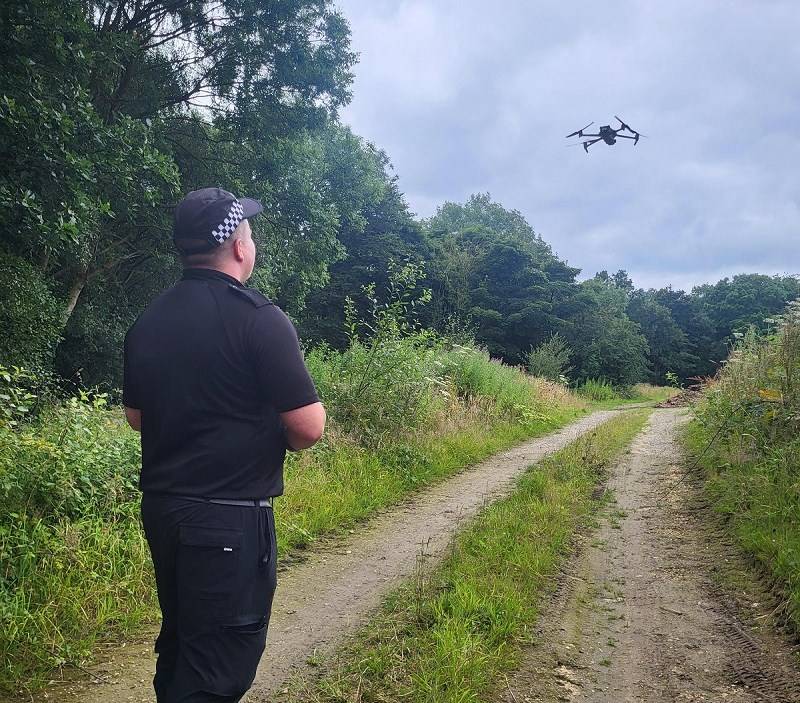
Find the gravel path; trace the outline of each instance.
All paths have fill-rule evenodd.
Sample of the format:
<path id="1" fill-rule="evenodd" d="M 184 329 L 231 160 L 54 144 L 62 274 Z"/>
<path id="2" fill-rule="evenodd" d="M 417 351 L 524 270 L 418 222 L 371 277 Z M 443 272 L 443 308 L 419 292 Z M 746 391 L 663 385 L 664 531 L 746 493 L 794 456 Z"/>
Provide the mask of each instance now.
<path id="1" fill-rule="evenodd" d="M 630 452 L 612 472 L 608 485 L 617 501 L 608 506 L 600 531 L 585 538 L 586 543 L 564 573 L 562 584 L 539 622 L 538 643 L 529 648 L 523 664 L 495 699 L 504 703 L 551 703 L 557 701 L 588 703 L 711 703 L 800 702 L 800 676 L 791 663 L 790 646 L 775 634 L 766 612 L 754 611 L 745 625 L 719 582 L 720 566 L 738 558 L 721 534 L 715 532 L 704 509 L 698 509 L 696 491 L 684 477 L 676 431 L 686 418 L 686 411 L 671 409 L 654 411 L 647 429 L 634 442 Z M 751 594 L 746 606 L 765 610 L 765 604 Z"/>
<path id="2" fill-rule="evenodd" d="M 614 416 L 615 410 L 595 412 L 548 436 L 525 442 L 412 497 L 409 501 L 371 520 L 351 536 L 312 552 L 307 560 L 280 573 L 267 646 L 254 686 L 245 699 L 249 703 L 272 701 L 285 680 L 299 667 L 304 667 L 309 658 L 330 652 L 346 636 L 365 622 L 387 592 L 414 572 L 419 555 L 424 551 L 427 564 L 433 564 L 446 546 L 462 521 L 474 515 L 483 505 L 508 493 L 517 477 L 530 465 L 555 452 Z M 150 684 L 154 663 L 150 643 L 138 643 L 114 650 L 105 662 L 92 670 L 101 677 L 92 684 L 61 686 L 50 691 L 40 700 L 92 703 L 152 702 L 154 698 Z"/>

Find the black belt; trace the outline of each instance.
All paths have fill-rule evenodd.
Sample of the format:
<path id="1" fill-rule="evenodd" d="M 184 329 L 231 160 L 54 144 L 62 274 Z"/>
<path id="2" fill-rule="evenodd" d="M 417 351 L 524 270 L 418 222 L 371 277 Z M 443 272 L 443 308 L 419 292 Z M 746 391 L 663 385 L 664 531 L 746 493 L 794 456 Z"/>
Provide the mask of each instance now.
<path id="1" fill-rule="evenodd" d="M 234 506 L 259 507 L 266 507 L 273 508 L 274 497 L 270 497 L 262 499 L 221 499 L 207 498 L 188 496 L 176 496 L 182 499 L 197 502 Z"/>

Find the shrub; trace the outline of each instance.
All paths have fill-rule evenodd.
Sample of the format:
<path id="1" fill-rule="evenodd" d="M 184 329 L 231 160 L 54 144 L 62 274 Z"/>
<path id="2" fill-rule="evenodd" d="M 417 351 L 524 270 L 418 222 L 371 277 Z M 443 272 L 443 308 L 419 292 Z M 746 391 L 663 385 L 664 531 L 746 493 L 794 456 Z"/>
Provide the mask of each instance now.
<path id="1" fill-rule="evenodd" d="M 527 363 L 528 370 L 531 375 L 541 377 L 554 382 L 564 382 L 571 369 L 570 362 L 571 350 L 565 339 L 559 333 L 554 333 L 544 342 L 537 347 L 530 350 L 528 354 Z"/>
<path id="2" fill-rule="evenodd" d="M 577 390 L 580 395 L 594 401 L 600 401 L 613 400 L 620 397 L 610 382 L 604 379 L 587 379 Z"/>
<path id="3" fill-rule="evenodd" d="M 417 291 L 417 285 L 423 274 L 421 269 L 412 263 L 399 266 L 392 264 L 389 273 L 389 289 L 385 297 L 387 302 L 380 303 L 373 283 L 362 288 L 370 311 L 362 319 L 357 316 L 355 303 L 348 297 L 345 310 L 348 345 L 341 353 L 323 345 L 307 354 L 307 362 L 320 394 L 337 424 L 347 432 L 358 435 L 374 445 L 387 435 L 405 431 L 412 431 L 422 426 L 435 405 L 437 390 L 440 380 L 435 357 L 440 341 L 433 332 L 420 329 L 415 321 L 416 309 L 430 300 L 430 290 Z"/>
<path id="4" fill-rule="evenodd" d="M 61 306 L 46 284 L 44 276 L 30 264 L 17 257 L 0 252 L 0 329 L 4 330 L 0 338 L 0 363 L 36 369 L 50 368 L 61 331 Z"/>

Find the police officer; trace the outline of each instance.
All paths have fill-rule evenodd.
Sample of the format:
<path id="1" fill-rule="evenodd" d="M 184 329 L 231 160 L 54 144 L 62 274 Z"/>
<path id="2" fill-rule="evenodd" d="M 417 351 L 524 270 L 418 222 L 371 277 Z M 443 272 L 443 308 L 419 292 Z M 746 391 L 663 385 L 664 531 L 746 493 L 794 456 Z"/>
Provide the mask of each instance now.
<path id="1" fill-rule="evenodd" d="M 253 271 L 256 251 L 247 219 L 262 211 L 261 203 L 215 188 L 190 192 L 176 208 L 173 238 L 184 265 L 183 278 L 149 305 L 125 336 L 123 402 L 128 423 L 142 435 L 142 519 L 155 570 L 162 624 L 155 648 L 158 654 L 154 684 L 158 703 L 225 703 L 239 701 L 252 683 L 264 647 L 276 579 L 276 544 L 272 501 L 283 492 L 282 470 L 285 451 L 308 448 L 322 436 L 326 416 L 305 366 L 294 327 L 284 313 L 259 292 L 243 285 Z"/>

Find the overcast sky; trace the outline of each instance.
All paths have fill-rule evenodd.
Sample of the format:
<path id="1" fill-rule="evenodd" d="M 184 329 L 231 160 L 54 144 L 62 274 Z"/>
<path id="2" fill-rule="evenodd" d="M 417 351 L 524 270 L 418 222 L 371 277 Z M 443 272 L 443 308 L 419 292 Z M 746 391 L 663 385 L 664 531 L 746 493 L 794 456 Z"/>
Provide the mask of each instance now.
<path id="1" fill-rule="evenodd" d="M 589 276 L 602 269 L 627 269 L 637 286 L 686 288 L 742 272 L 800 274 L 800 1 L 792 1 L 548 2 L 509 0 L 337 0 L 351 25 L 353 49 L 360 53 L 352 103 L 342 113 L 343 120 L 389 154 L 413 212 L 429 217 L 444 200 L 463 202 L 471 193 L 489 191 L 504 207 L 518 209 L 560 256 Z M 581 147 L 568 148 L 564 136 L 593 120 L 596 125 L 612 124 L 615 113 L 646 136 L 637 146 L 621 139 L 614 147 L 598 142 L 586 155 Z"/>

